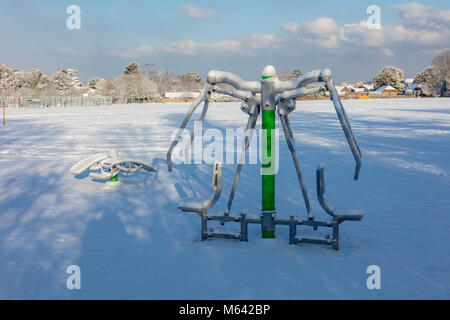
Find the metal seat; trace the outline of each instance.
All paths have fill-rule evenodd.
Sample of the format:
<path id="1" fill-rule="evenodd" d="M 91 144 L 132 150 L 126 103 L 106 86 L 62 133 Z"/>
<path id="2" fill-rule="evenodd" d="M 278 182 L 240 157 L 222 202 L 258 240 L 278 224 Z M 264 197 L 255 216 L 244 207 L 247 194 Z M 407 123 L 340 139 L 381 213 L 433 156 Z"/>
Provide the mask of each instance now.
<path id="1" fill-rule="evenodd" d="M 330 224 L 333 230 L 333 235 L 332 239 L 324 240 L 332 245 L 335 250 L 339 250 L 339 226 L 341 222 L 348 221 L 360 221 L 363 216 L 363 211 L 358 209 L 342 209 L 336 208 L 332 205 L 324 198 L 325 190 L 325 178 L 324 176 L 325 166 L 326 165 L 322 164 L 317 168 L 316 172 L 317 194 L 319 202 L 324 211 L 332 217 Z M 321 243 L 324 243 L 324 241 L 320 240 Z"/>
<path id="2" fill-rule="evenodd" d="M 353 221 L 359 221 L 362 219 L 363 215 L 363 210 L 359 209 L 349 208 L 351 209 L 340 208 L 336 208 L 334 212 L 334 218 L 339 220 L 346 221 L 344 220 Z"/>
<path id="3" fill-rule="evenodd" d="M 359 209 L 352 209 L 336 208 L 332 205 L 324 198 L 325 190 L 326 190 L 325 185 L 325 178 L 324 176 L 325 166 L 326 165 L 322 164 L 317 168 L 316 172 L 317 194 L 319 202 L 321 206 L 324 210 L 326 212 L 336 220 L 340 222 L 347 220 L 352 221 L 360 221 L 363 216 L 363 211 Z"/>
<path id="4" fill-rule="evenodd" d="M 211 199 L 205 201 L 187 200 L 184 201 L 179 204 L 178 208 L 186 212 L 193 212 L 197 213 L 201 215 L 206 213 L 208 209 L 215 205 L 219 198 L 222 190 L 222 165 L 220 162 L 216 161 L 213 166 L 212 183 L 212 190 L 215 191 Z"/>

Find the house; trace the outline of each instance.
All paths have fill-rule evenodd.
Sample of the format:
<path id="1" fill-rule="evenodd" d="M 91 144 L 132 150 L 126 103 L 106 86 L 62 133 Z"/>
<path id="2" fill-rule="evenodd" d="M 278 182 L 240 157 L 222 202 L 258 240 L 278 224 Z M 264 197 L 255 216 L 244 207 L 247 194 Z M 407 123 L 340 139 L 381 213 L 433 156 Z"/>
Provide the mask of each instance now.
<path id="1" fill-rule="evenodd" d="M 347 83 L 341 83 L 343 84 L 336 85 L 335 88 L 338 93 L 340 97 L 352 96 L 354 97 L 367 96 L 370 91 L 373 91 L 373 85 L 369 84 L 364 84 L 358 87 Z M 329 97 L 329 95 L 328 91 L 324 94 Z"/>
<path id="2" fill-rule="evenodd" d="M 405 88 L 402 92 L 403 95 L 411 95 L 418 96 L 422 95 L 423 88 L 423 84 L 419 84 L 415 83 L 417 84 L 411 84 Z"/>
<path id="3" fill-rule="evenodd" d="M 335 88 L 337 92 L 340 97 L 344 97 L 350 94 L 354 93 L 354 88 L 350 85 L 343 84 L 339 85 L 336 85 Z M 324 93 L 326 94 L 324 95 L 328 96 L 330 95 L 328 91 Z"/>
<path id="4" fill-rule="evenodd" d="M 342 93 L 344 93 L 344 95 L 347 95 L 353 92 L 353 86 L 352 88 L 349 84 L 348 86 L 344 86 L 341 90 Z"/>
<path id="5" fill-rule="evenodd" d="M 385 96 L 395 96 L 399 94 L 399 91 L 393 87 L 389 85 L 385 85 L 381 87 L 374 91 L 375 94 Z"/>
<path id="6" fill-rule="evenodd" d="M 199 91 L 197 92 L 166 92 L 164 96 L 165 101 L 172 102 L 191 102 L 195 100 L 200 93 Z"/>
<path id="7" fill-rule="evenodd" d="M 347 95 L 349 91 L 348 91 L 347 87 L 340 85 L 336 85 L 335 88 L 339 96 L 342 97 Z M 330 94 L 328 91 L 324 94 L 327 96 L 331 95 Z M 345 91 L 344 89 L 345 87 Z"/>
<path id="8" fill-rule="evenodd" d="M 368 91 L 366 88 L 362 87 L 363 88 L 353 88 L 353 89 L 352 93 L 359 96 L 360 95 L 366 95 Z"/>

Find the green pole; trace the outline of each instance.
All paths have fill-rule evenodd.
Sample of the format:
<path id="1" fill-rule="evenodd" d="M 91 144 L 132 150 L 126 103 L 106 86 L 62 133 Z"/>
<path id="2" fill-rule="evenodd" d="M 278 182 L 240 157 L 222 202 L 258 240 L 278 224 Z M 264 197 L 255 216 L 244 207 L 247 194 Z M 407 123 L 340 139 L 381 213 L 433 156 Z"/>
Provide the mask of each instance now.
<path id="1" fill-rule="evenodd" d="M 262 203 L 263 219 L 266 222 L 262 224 L 262 238 L 275 238 L 275 232 L 273 223 L 271 223 L 272 217 L 271 219 L 272 214 L 275 210 L 275 185 L 274 162 L 274 158 L 275 154 L 272 153 L 274 141 L 275 117 L 275 110 L 263 110 L 262 115 L 263 140 L 262 145 L 263 150 L 262 165 L 263 172 L 262 177 Z"/>
<path id="2" fill-rule="evenodd" d="M 275 209 L 275 153 L 274 149 L 275 145 L 275 112 L 276 102 L 273 76 L 275 75 L 275 69 L 271 66 L 267 66 L 263 72 L 262 82 L 261 80 L 262 112 L 262 127 L 263 131 L 262 136 L 262 224 L 262 238 L 275 238 L 275 226 L 273 216 Z"/>
<path id="3" fill-rule="evenodd" d="M 273 163 L 272 154 L 272 144 L 274 138 L 272 135 L 274 131 L 275 127 L 275 110 L 263 110 L 262 115 L 263 143 L 262 141 L 263 155 L 263 161 L 262 165 L 264 173 L 262 176 L 262 211 L 275 211 L 275 176 L 271 169 Z"/>

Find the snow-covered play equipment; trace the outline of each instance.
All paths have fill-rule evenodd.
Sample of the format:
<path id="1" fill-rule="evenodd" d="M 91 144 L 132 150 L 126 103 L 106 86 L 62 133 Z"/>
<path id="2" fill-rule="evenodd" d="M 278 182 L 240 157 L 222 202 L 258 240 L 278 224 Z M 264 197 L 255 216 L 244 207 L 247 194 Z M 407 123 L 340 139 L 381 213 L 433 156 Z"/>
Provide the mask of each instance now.
<path id="1" fill-rule="evenodd" d="M 245 81 L 232 73 L 220 71 L 210 71 L 204 89 L 190 107 L 173 141 L 167 154 L 168 170 L 172 171 L 172 154 L 179 141 L 188 122 L 199 105 L 203 102 L 203 109 L 199 119 L 191 135 L 190 143 L 192 143 L 207 112 L 212 93 L 220 93 L 242 100 L 241 110 L 248 115 L 248 119 L 243 147 L 226 209 L 220 213 L 209 212 L 219 199 L 222 188 L 222 165 L 215 162 L 213 170 L 213 188 L 215 192 L 211 199 L 203 202 L 192 201 L 181 203 L 179 207 L 183 211 L 199 213 L 201 220 L 201 239 L 216 238 L 229 238 L 248 242 L 248 224 L 261 224 L 263 238 L 275 238 L 275 225 L 289 225 L 289 244 L 307 243 L 328 244 L 339 250 L 339 225 L 344 221 L 360 221 L 363 215 L 361 210 L 339 210 L 330 205 L 324 197 L 325 190 L 324 165 L 319 166 L 316 172 L 317 178 L 317 194 L 320 205 L 331 218 L 327 220 L 317 220 L 312 210 L 296 153 L 294 137 L 288 115 L 296 109 L 296 99 L 326 90 L 330 93 L 337 115 L 356 163 L 354 177 L 357 181 L 360 171 L 362 154 L 352 130 L 348 117 L 333 83 L 330 69 L 312 71 L 288 81 L 278 80 L 274 66 L 266 66 L 263 71 L 261 81 Z M 283 128 L 285 138 L 291 153 L 307 212 L 307 217 L 303 220 L 292 214 L 289 219 L 281 219 L 277 217 L 275 205 L 275 151 L 273 153 L 275 121 L 275 111 L 277 111 Z M 262 113 L 262 128 L 264 132 L 262 144 L 262 208 L 259 214 L 248 215 L 245 211 L 239 214 L 231 214 L 231 207 L 246 154 L 260 113 Z M 320 227 L 328 227 L 333 229 L 333 237 L 313 238 L 297 236 L 297 225 L 311 226 L 315 231 Z M 240 231 L 235 233 L 221 233 L 208 230 L 207 221 L 220 221 L 222 225 L 227 222 L 240 222 Z M 226 90 L 216 85 L 230 84 L 234 89 Z M 320 83 L 324 85 L 310 88 L 305 87 L 313 83 Z"/>
<path id="2" fill-rule="evenodd" d="M 78 162 L 70 170 L 70 174 L 79 175 L 86 171 L 89 171 L 89 177 L 99 180 L 104 180 L 117 181 L 119 172 L 130 173 L 134 173 L 142 169 L 148 172 L 157 172 L 154 168 L 144 162 L 137 160 L 125 158 L 121 158 L 119 152 L 118 154 L 114 149 L 107 154 L 105 153 L 93 155 Z"/>

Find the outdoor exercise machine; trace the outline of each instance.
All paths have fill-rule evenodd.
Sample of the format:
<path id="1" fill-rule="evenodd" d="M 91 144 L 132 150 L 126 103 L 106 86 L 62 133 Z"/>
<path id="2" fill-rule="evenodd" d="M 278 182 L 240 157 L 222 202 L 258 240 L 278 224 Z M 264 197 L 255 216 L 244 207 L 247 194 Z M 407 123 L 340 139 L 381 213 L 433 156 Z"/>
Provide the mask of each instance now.
<path id="1" fill-rule="evenodd" d="M 213 169 L 213 196 L 210 200 L 182 202 L 179 207 L 182 211 L 198 213 L 201 218 L 201 239 L 216 238 L 227 238 L 248 241 L 248 224 L 261 224 L 263 238 L 275 238 L 275 225 L 289 225 L 289 244 L 308 243 L 328 244 L 339 250 L 339 225 L 344 221 L 360 221 L 363 215 L 361 210 L 338 210 L 328 203 L 324 197 L 325 190 L 324 165 L 319 166 L 316 172 L 317 194 L 320 205 L 331 218 L 325 221 L 317 220 L 312 210 L 296 153 L 294 137 L 288 115 L 296 109 L 296 99 L 326 90 L 330 93 L 338 118 L 356 163 L 354 180 L 358 180 L 361 164 L 361 153 L 345 110 L 333 83 L 329 69 L 311 71 L 292 80 L 282 81 L 277 78 L 275 68 L 270 65 L 264 68 L 261 81 L 245 81 L 232 73 L 220 71 L 209 71 L 207 78 L 207 83 L 202 91 L 190 107 L 167 153 L 168 170 L 172 172 L 172 153 L 181 139 L 184 130 L 191 117 L 198 107 L 203 101 L 203 109 L 186 146 L 186 151 L 190 147 L 207 113 L 212 93 L 220 93 L 242 100 L 241 109 L 248 117 L 243 146 L 226 209 L 220 213 L 211 213 L 207 211 L 214 206 L 219 198 L 222 188 L 222 164 L 215 162 Z M 287 144 L 291 153 L 307 212 L 307 218 L 301 220 L 295 215 L 291 215 L 289 220 L 277 218 L 275 203 L 275 153 L 273 149 L 275 142 L 275 114 L 277 110 Z M 257 120 L 261 112 L 263 134 L 262 149 L 262 208 L 260 214 L 249 216 L 245 211 L 238 215 L 231 213 L 232 204 L 247 150 L 250 144 Z M 320 227 L 330 227 L 333 231 L 333 237 L 317 238 L 297 237 L 297 225 L 311 226 L 315 231 Z M 220 221 L 222 225 L 227 222 L 240 222 L 240 233 L 220 233 L 207 229 L 207 221 Z M 221 84 L 228 84 L 233 88 L 229 90 L 217 86 Z M 323 85 L 310 88 L 305 87 L 313 83 L 320 83 Z"/>
<path id="2" fill-rule="evenodd" d="M 109 180 L 114 182 L 118 181 L 119 172 L 130 173 L 135 173 L 142 169 L 143 170 L 149 172 L 156 172 L 156 169 L 141 161 L 127 158 L 120 158 L 120 155 L 114 149 L 107 154 L 105 153 L 93 155 L 78 162 L 70 170 L 70 174 L 79 175 L 86 171 L 89 171 L 89 177 L 98 180 Z"/>

